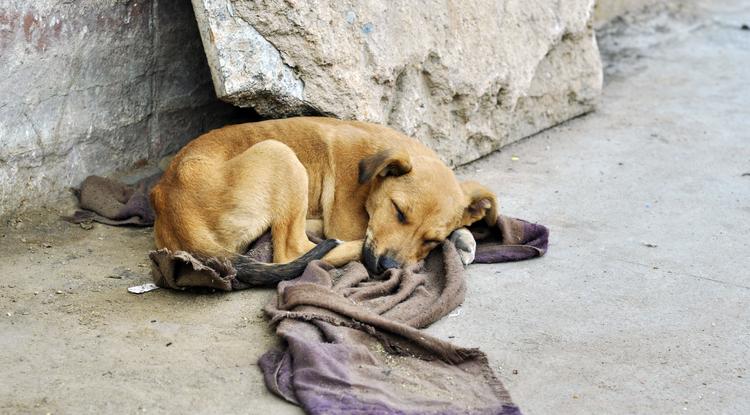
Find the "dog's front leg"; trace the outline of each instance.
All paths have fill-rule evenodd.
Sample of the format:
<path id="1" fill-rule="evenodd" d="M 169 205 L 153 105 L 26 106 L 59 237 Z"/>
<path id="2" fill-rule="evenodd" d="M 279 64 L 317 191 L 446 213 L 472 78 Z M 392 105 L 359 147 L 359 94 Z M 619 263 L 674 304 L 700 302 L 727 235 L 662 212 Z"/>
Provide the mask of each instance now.
<path id="1" fill-rule="evenodd" d="M 462 262 L 464 265 L 468 265 L 474 261 L 476 252 L 476 241 L 471 232 L 467 228 L 463 227 L 456 230 L 448 237 L 454 243 L 457 249 Z"/>
<path id="2" fill-rule="evenodd" d="M 361 261 L 362 250 L 364 244 L 364 240 L 357 240 L 353 241 L 348 241 L 344 242 L 332 250 L 322 258 L 325 261 L 336 267 L 340 267 L 345 265 L 352 261 Z"/>

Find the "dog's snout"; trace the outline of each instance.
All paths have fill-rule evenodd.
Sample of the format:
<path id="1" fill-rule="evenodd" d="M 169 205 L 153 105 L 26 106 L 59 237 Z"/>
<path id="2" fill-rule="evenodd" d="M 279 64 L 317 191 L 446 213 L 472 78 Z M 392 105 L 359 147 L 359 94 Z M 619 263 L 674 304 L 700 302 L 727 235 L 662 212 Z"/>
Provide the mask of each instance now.
<path id="1" fill-rule="evenodd" d="M 381 273 L 386 271 L 386 270 L 399 267 L 399 263 L 391 257 L 387 255 L 384 255 L 379 258 L 378 263 L 378 271 Z"/>
<path id="2" fill-rule="evenodd" d="M 379 260 L 374 251 L 369 243 L 365 243 L 362 254 L 363 263 L 370 273 L 378 273 L 378 264 Z"/>
<path id="3" fill-rule="evenodd" d="M 382 274 L 389 269 L 400 267 L 400 263 L 392 256 L 388 253 L 378 256 L 372 246 L 368 243 L 366 243 L 363 248 L 362 257 L 364 265 L 373 276 L 376 276 Z"/>

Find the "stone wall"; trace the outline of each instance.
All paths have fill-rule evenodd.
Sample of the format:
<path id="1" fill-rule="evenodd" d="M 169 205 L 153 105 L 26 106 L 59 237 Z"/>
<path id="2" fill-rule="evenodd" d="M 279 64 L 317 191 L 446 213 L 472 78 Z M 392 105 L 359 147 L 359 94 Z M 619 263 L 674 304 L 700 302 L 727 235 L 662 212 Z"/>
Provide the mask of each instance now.
<path id="1" fill-rule="evenodd" d="M 190 2 L 186 0 L 83 0 L 69 2 L 4 0 L 0 8 L 0 138 L 0 218 L 28 209 L 57 203 L 70 185 L 77 185 L 87 174 L 105 174 L 173 152 L 203 131 L 245 117 L 237 109 L 216 99 Z"/>
<path id="2" fill-rule="evenodd" d="M 427 143 L 453 165 L 469 162 L 506 144 L 591 110 L 601 88 L 601 69 L 593 28 L 593 0 L 482 0 L 463 2 L 433 0 L 421 3 L 404 0 L 355 2 L 275 0 L 178 0 L 80 0 L 73 2 L 5 0 L 0 7 L 0 166 L 0 218 L 47 205 L 54 205 L 87 174 L 106 174 L 159 159 L 209 128 L 258 117 L 215 99 L 216 95 L 237 106 L 253 108 L 268 118 L 300 114 L 320 114 L 386 123 Z"/>
<path id="3" fill-rule="evenodd" d="M 269 117 L 315 113 L 387 124 L 423 141 L 453 165 L 469 162 L 509 143 L 591 110 L 600 92 L 602 79 L 601 65 L 593 29 L 593 0 L 473 0 L 468 2 L 437 0 L 415 2 L 408 0 L 342 2 L 333 0 L 298 1 L 292 0 L 192 0 L 218 96 L 236 105 L 253 108 Z"/>

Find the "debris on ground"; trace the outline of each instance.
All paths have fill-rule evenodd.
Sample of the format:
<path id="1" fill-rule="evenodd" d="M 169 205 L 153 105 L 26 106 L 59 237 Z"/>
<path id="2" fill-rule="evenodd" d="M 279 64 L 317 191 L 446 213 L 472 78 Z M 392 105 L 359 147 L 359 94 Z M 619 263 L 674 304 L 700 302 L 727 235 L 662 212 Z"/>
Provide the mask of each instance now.
<path id="1" fill-rule="evenodd" d="M 128 287 L 128 292 L 136 294 L 141 294 L 149 292 L 157 289 L 160 288 L 153 283 L 147 283 L 138 286 Z"/>

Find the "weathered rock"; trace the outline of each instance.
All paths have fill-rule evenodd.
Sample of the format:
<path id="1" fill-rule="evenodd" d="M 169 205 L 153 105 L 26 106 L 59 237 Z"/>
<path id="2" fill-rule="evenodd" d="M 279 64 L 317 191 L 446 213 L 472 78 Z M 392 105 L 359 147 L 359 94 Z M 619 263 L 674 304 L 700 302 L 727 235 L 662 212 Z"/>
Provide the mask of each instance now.
<path id="1" fill-rule="evenodd" d="M 439 152 L 446 161 L 455 164 L 471 161 L 503 145 L 590 110 L 601 89 L 601 66 L 591 22 L 594 0 L 480 0 L 467 2 L 439 1 L 369 1 L 359 2 L 272 0 L 192 0 L 218 97 L 239 106 L 252 107 L 265 116 L 315 113 L 385 123 L 419 139 Z"/>
<path id="2" fill-rule="evenodd" d="M 627 13 L 632 13 L 640 11 L 649 5 L 660 4 L 665 4 L 665 2 L 658 0 L 598 0 L 595 7 L 594 22 L 594 26 L 598 29 L 616 17 L 623 15 Z"/>
<path id="3" fill-rule="evenodd" d="M 45 205 L 56 205 L 70 186 L 77 185 L 88 174 L 106 174 L 132 165 L 139 160 L 154 159 L 176 150 L 206 129 L 227 123 L 236 118 L 237 110 L 215 98 L 207 65 L 190 3 L 183 1 L 82 0 L 74 2 L 26 1 L 4 1 L 0 11 L 0 157 L 0 217 Z"/>

